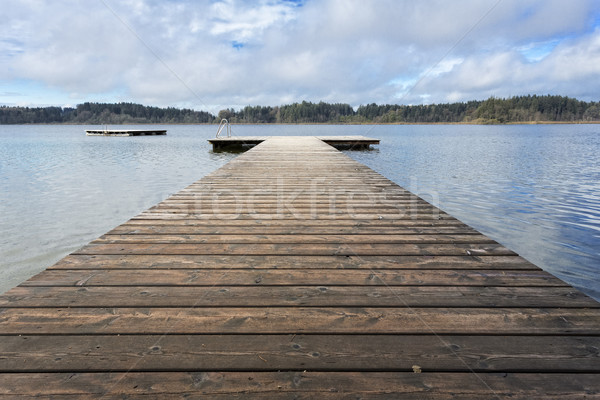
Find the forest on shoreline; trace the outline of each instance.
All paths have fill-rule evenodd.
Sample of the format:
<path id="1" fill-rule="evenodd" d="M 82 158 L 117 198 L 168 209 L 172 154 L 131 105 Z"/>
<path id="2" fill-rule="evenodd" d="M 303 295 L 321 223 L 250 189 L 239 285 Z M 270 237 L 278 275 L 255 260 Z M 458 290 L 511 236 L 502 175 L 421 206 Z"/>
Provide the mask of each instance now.
<path id="1" fill-rule="evenodd" d="M 355 110 L 349 104 L 337 103 L 333 104 L 324 102 L 314 103 L 305 101 L 281 106 L 247 106 L 239 110 L 231 109 L 221 110 L 216 116 L 208 112 L 169 107 L 163 108 L 130 103 L 84 103 L 73 108 L 67 107 L 39 107 L 35 108 L 23 107 L 0 106 L 0 124 L 175 124 L 217 123 L 224 117 L 231 123 L 253 124 L 284 123 L 296 124 L 302 123 L 360 124 L 365 123 L 454 123 L 477 124 L 600 122 L 600 102 L 585 102 L 569 97 L 549 95 L 542 96 L 530 95 L 504 99 L 492 97 L 488 100 L 426 105 L 379 105 L 374 103 L 360 106 Z"/>

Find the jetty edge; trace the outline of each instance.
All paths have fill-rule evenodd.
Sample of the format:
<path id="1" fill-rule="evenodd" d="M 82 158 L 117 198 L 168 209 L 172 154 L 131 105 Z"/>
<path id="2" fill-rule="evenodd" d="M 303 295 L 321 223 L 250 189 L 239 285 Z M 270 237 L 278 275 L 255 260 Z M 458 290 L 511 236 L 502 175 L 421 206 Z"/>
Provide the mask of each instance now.
<path id="1" fill-rule="evenodd" d="M 90 129 L 85 131 L 87 136 L 113 136 L 117 137 L 134 136 L 147 136 L 166 135 L 168 130 L 156 130 L 136 129 L 124 130 L 102 129 Z"/>
<path id="2" fill-rule="evenodd" d="M 275 137 L 267 139 L 213 172 L 85 246 L 0 297 L 0 398 L 201 398 L 273 398 L 534 399 L 599 398 L 600 304 L 494 241 L 315 137 Z"/>
<path id="3" fill-rule="evenodd" d="M 284 138 L 288 136 L 230 136 L 226 137 L 219 137 L 207 140 L 213 146 L 213 150 L 242 149 L 254 147 L 268 139 L 278 137 Z M 314 136 L 318 139 L 338 149 L 349 149 L 362 150 L 370 148 L 371 145 L 380 145 L 380 139 L 371 138 L 358 135 L 351 136 Z"/>

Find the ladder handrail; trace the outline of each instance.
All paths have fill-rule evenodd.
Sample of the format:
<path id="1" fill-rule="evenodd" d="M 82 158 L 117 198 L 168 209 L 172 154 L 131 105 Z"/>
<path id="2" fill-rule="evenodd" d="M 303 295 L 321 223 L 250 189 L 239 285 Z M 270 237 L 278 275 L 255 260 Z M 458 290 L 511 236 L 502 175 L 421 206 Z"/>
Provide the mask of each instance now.
<path id="1" fill-rule="evenodd" d="M 226 128 L 226 131 L 227 137 L 231 137 L 231 127 L 227 119 L 223 118 L 220 123 L 217 131 L 216 138 L 219 138 L 221 133 L 224 128 Z"/>

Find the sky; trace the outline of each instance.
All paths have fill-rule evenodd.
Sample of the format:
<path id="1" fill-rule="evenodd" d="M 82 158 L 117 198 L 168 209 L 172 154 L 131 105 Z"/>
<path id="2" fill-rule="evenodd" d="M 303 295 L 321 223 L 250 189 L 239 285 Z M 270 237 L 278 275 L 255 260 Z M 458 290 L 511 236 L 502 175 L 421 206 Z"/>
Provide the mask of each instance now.
<path id="1" fill-rule="evenodd" d="M 272 0 L 252 1 L 230 0 L 2 0 L 2 21 L 0 28 L 0 105 L 37 106 L 72 106 L 85 102 L 131 102 L 164 107 L 185 107 L 217 114 L 220 109 L 250 105 L 277 105 L 303 101 L 360 104 L 422 104 L 443 103 L 532 94 L 564 95 L 588 101 L 600 101 L 600 0 Z"/>

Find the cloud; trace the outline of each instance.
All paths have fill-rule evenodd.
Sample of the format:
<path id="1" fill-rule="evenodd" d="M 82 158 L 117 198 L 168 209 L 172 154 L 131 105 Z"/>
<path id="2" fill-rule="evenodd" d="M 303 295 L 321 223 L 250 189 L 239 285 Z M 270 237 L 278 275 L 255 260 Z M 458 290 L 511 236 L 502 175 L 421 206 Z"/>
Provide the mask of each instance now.
<path id="1" fill-rule="evenodd" d="M 49 88 L 53 93 L 62 92 L 68 101 L 94 101 L 100 98 L 167 106 L 188 106 L 218 112 L 219 108 L 252 104 L 278 104 L 301 100 L 343 102 L 355 105 L 373 102 L 396 103 L 444 102 L 533 93 L 557 93 L 595 101 L 600 88 L 599 33 L 595 24 L 600 18 L 600 12 L 595 1 L 515 0 L 406 1 L 392 0 L 314 0 L 303 2 L 268 0 L 249 2 L 239 0 L 195 1 L 174 0 L 162 1 L 143 0 L 84 2 L 65 0 L 47 2 L 7 0 L 3 5 L 6 22 L 0 28 L 0 82 L 32 81 Z M 30 102 L 47 103 L 42 93 Z"/>
<path id="2" fill-rule="evenodd" d="M 211 4 L 209 12 L 211 20 L 210 34 L 215 35 L 227 35 L 233 41 L 240 43 L 254 39 L 258 36 L 266 29 L 274 25 L 286 22 L 294 18 L 293 13 L 293 4 L 267 2 L 263 1 L 256 4 L 245 2 L 235 2 L 232 0 L 223 0 Z"/>
<path id="3" fill-rule="evenodd" d="M 557 46 L 543 58 L 533 61 L 524 56 L 517 50 L 500 51 L 488 54 L 472 55 L 447 73 L 427 79 L 417 88 L 416 92 L 425 92 L 436 98 L 452 100 L 446 93 L 460 99 L 486 98 L 490 96 L 507 97 L 514 95 L 533 93 L 544 94 L 560 94 L 590 100 L 598 101 L 597 95 L 599 87 L 596 83 L 600 80 L 600 29 L 592 33 L 568 40 Z"/>

